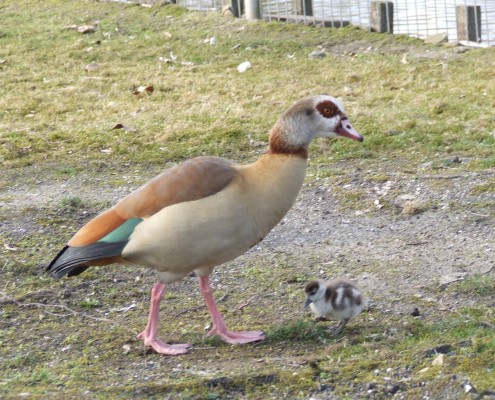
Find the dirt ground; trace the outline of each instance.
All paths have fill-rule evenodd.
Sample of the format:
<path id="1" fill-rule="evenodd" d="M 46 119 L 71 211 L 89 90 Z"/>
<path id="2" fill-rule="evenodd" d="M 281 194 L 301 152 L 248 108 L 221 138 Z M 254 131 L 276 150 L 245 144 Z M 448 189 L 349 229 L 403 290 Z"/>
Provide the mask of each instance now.
<path id="1" fill-rule="evenodd" d="M 291 259 L 296 269 L 299 265 L 314 269 L 316 273 L 329 278 L 334 268 L 358 281 L 375 299 L 392 303 L 396 309 L 406 312 L 412 305 L 400 300 L 405 296 L 428 296 L 425 290 L 434 285 L 442 286 L 476 273 L 486 274 L 495 273 L 495 233 L 494 212 L 495 196 L 493 192 L 475 190 L 495 178 L 495 171 L 474 172 L 454 167 L 433 170 L 425 163 L 423 170 L 411 171 L 405 166 L 374 164 L 373 169 L 367 168 L 365 161 L 341 162 L 332 168 L 348 171 L 345 184 L 327 178 L 304 186 L 294 206 L 283 220 L 259 245 L 243 256 L 243 262 L 261 255 L 281 253 Z M 30 186 L 22 176 L 11 178 L 17 182 L 2 191 L 2 209 L 15 217 L 2 221 L 3 230 L 11 233 L 12 241 L 34 231 L 50 234 L 46 227 L 38 226 L 26 210 L 34 210 L 38 217 L 44 208 L 57 206 L 64 198 L 76 196 L 89 203 L 114 203 L 148 178 L 135 175 L 126 177 L 128 185 L 119 188 L 105 183 L 105 176 L 94 179 L 91 174 L 55 181 L 36 175 L 36 167 L 24 173 L 35 177 Z M 359 190 L 360 198 L 351 205 L 345 194 Z M 81 211 L 80 221 L 74 221 L 74 228 L 89 218 L 87 211 Z M 373 178 L 380 173 L 379 182 Z M 335 194 L 335 182 L 339 191 Z"/>

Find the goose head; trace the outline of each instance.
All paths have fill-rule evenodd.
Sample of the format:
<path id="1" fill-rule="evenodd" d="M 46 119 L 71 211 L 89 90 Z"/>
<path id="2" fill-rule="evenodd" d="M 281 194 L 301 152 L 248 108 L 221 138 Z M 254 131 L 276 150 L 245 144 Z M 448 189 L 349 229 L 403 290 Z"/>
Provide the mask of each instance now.
<path id="1" fill-rule="evenodd" d="M 333 97 L 326 95 L 318 95 L 305 98 L 297 102 L 291 107 L 281 116 L 272 129 L 269 142 L 271 153 L 278 153 L 295 154 L 307 157 L 307 149 L 310 143 L 313 139 L 318 137 L 331 138 L 342 136 L 358 141 L 363 141 L 363 138 L 359 132 L 353 128 L 346 115 L 344 107 L 341 101 Z"/>
<path id="2" fill-rule="evenodd" d="M 317 302 L 325 296 L 326 288 L 324 283 L 320 280 L 313 280 L 309 282 L 305 287 L 306 301 L 304 307 L 308 307 L 312 303 Z"/>

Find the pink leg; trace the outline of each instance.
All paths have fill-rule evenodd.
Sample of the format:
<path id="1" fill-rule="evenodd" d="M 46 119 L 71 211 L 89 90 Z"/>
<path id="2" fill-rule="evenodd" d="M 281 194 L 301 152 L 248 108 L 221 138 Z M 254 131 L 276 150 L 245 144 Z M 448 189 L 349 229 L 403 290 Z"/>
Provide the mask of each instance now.
<path id="1" fill-rule="evenodd" d="M 144 339 L 145 346 L 150 346 L 157 352 L 166 355 L 177 355 L 187 353 L 189 347 L 192 347 L 188 344 L 179 344 L 171 345 L 157 339 L 157 333 L 159 318 L 159 306 L 166 287 L 166 285 L 158 281 L 152 288 L 151 297 L 149 319 L 145 330 L 136 337 L 139 339 Z"/>
<path id="2" fill-rule="evenodd" d="M 225 323 L 217 308 L 216 304 L 214 300 L 211 287 L 208 276 L 200 276 L 200 288 L 205 301 L 213 320 L 213 328 L 207 335 L 216 335 L 226 342 L 233 344 L 240 344 L 265 340 L 265 337 L 261 331 L 233 332 L 228 331 Z"/>

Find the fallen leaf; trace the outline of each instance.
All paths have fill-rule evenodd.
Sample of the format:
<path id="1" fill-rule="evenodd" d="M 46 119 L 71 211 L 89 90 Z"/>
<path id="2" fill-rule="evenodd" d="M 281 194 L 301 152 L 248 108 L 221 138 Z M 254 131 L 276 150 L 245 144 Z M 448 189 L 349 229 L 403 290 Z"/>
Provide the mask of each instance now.
<path id="1" fill-rule="evenodd" d="M 111 130 L 120 129 L 122 129 L 127 132 L 135 132 L 136 130 L 137 129 L 121 124 L 122 123 L 118 123 L 118 124 L 114 126 Z"/>
<path id="2" fill-rule="evenodd" d="M 140 86 L 132 93 L 135 95 L 141 95 L 145 93 L 147 94 L 151 94 L 154 90 L 154 87 L 151 85 L 147 86 Z"/>
<path id="3" fill-rule="evenodd" d="M 116 310 L 118 312 L 126 312 L 132 309 L 136 308 L 136 304 L 131 304 L 131 305 L 124 307 L 121 308 Z"/>

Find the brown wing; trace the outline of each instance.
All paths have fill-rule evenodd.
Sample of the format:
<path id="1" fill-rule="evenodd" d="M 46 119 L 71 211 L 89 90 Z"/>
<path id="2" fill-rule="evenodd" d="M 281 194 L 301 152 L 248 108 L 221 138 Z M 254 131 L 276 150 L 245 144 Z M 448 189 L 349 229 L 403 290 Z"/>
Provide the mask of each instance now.
<path id="1" fill-rule="evenodd" d="M 234 164 L 221 158 L 211 157 L 199 157 L 187 161 L 160 174 L 124 198 L 113 207 L 105 211 L 90 221 L 77 232 L 69 242 L 69 246 L 81 246 L 93 243 L 102 238 L 131 218 L 145 218 L 151 216 L 165 207 L 182 202 L 195 200 L 215 194 L 227 186 L 237 172 Z"/>

